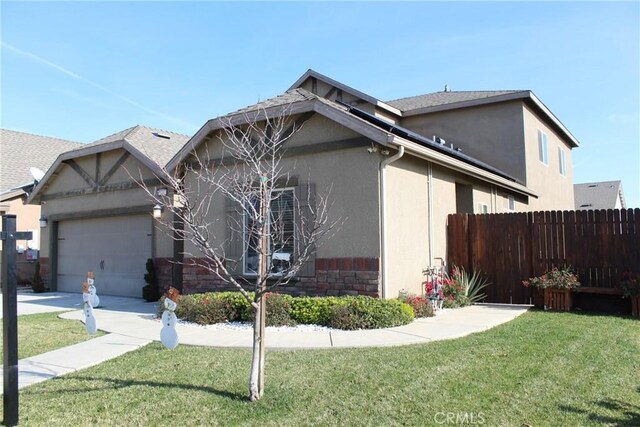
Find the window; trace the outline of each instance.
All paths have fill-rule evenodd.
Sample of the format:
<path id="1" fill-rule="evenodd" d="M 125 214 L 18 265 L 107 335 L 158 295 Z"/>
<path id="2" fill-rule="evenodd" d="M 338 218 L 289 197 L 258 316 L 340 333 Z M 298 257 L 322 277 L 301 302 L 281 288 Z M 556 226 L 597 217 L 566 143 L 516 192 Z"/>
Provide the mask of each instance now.
<path id="1" fill-rule="evenodd" d="M 562 176 L 566 176 L 566 159 L 564 150 L 560 147 L 558 148 L 559 160 L 559 171 Z"/>
<path id="2" fill-rule="evenodd" d="M 294 249 L 294 194 L 293 189 L 283 189 L 281 190 L 274 190 L 270 207 L 271 213 L 267 226 L 269 235 L 267 250 L 270 274 L 278 274 L 289 267 Z M 256 250 L 260 233 L 259 226 L 250 216 L 245 214 L 244 227 L 244 274 L 257 274 L 258 268 L 259 255 Z M 259 201 L 255 200 L 254 209 L 259 210 Z"/>
<path id="3" fill-rule="evenodd" d="M 544 165 L 548 165 L 548 147 L 547 136 L 544 132 L 539 130 L 538 133 L 538 143 L 539 155 L 539 159 Z"/>
<path id="4" fill-rule="evenodd" d="M 515 199 L 513 196 L 503 195 L 504 201 L 503 205 L 505 210 L 510 211 L 515 211 Z"/>
<path id="5" fill-rule="evenodd" d="M 485 214 L 489 213 L 489 209 L 487 204 L 483 203 L 479 203 L 478 207 L 479 213 L 484 214 Z"/>

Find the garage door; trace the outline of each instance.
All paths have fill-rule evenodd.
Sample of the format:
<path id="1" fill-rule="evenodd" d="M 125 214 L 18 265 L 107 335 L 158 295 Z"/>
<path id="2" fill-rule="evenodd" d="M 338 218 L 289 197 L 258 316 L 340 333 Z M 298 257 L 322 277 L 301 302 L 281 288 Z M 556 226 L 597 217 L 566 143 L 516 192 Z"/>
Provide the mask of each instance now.
<path id="1" fill-rule="evenodd" d="M 95 273 L 98 295 L 111 295 L 141 297 L 144 284 L 145 264 L 152 253 L 152 222 L 149 215 L 133 215 L 84 219 L 58 222 L 58 252 L 57 285 L 60 292 L 80 292 L 82 283 L 86 278 L 86 274 L 89 270 Z"/>

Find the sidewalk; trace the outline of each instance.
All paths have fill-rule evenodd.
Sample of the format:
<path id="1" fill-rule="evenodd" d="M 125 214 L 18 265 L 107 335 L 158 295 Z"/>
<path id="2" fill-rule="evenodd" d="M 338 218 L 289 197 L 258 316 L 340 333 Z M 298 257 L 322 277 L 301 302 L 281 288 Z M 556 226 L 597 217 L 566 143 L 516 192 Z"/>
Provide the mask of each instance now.
<path id="1" fill-rule="evenodd" d="M 354 331 L 326 330 L 313 331 L 282 328 L 267 328 L 266 344 L 269 349 L 340 348 L 397 346 L 457 338 L 486 330 L 511 320 L 526 312 L 531 306 L 523 306 L 492 304 L 482 304 L 443 312 L 435 317 L 417 320 L 408 325 L 388 329 Z M 130 298 L 101 296 L 101 306 L 93 310 L 99 329 L 110 334 L 19 361 L 19 387 L 21 388 L 64 374 L 93 366 L 141 347 L 153 341 L 159 341 L 161 322 L 155 318 L 156 305 L 139 299 Z M 232 348 L 252 348 L 252 330 L 245 329 L 210 328 L 180 324 L 177 328 L 180 344 Z M 40 295 L 25 293 L 19 296 L 19 314 L 27 314 L 76 309 L 58 316 L 67 319 L 84 321 L 80 294 L 50 293 Z"/>
<path id="2" fill-rule="evenodd" d="M 472 306 L 446 311 L 433 318 L 418 319 L 409 325 L 392 328 L 372 330 L 344 331 L 340 330 L 302 331 L 285 328 L 267 328 L 266 344 L 267 348 L 288 349 L 370 347 L 393 346 L 422 343 L 438 340 L 457 338 L 485 330 L 514 319 L 528 310 L 530 306 L 488 304 Z M 159 341 L 162 323 L 148 314 L 126 312 L 105 310 L 99 308 L 94 310 L 98 328 L 103 331 L 139 339 Z M 250 348 L 252 344 L 252 331 L 248 329 L 241 330 L 218 328 L 208 328 L 191 325 L 178 324 L 176 328 L 178 333 L 180 344 L 232 348 Z M 83 321 L 82 310 L 60 314 L 61 318 Z"/>

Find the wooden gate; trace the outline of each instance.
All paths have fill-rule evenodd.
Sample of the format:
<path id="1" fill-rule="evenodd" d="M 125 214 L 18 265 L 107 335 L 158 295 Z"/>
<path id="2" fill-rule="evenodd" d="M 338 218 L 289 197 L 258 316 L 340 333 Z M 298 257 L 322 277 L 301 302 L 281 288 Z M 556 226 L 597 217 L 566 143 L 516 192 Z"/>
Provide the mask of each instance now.
<path id="1" fill-rule="evenodd" d="M 488 302 L 509 303 L 531 303 L 534 293 L 522 285 L 523 280 L 540 275 L 553 267 L 572 266 L 578 273 L 583 289 L 605 294 L 609 289 L 617 287 L 624 271 L 640 271 L 640 209 L 622 210 L 572 211 L 556 211 L 478 215 L 468 214 L 453 214 L 448 216 L 447 236 L 449 265 L 459 265 L 470 271 L 481 271 L 493 284 L 485 290 Z"/>

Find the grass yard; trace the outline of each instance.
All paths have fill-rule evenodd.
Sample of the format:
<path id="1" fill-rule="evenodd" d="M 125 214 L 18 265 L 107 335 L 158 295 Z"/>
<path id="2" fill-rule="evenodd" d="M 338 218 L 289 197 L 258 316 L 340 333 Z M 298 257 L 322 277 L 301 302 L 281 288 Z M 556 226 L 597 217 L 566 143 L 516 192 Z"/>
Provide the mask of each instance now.
<path id="1" fill-rule="evenodd" d="M 621 317 L 537 311 L 528 313 L 511 322 L 486 332 L 455 340 L 394 348 L 292 351 L 272 351 L 268 353 L 265 397 L 255 404 L 246 400 L 251 351 L 181 346 L 170 352 L 156 343 L 95 367 L 26 388 L 21 393 L 21 424 L 26 426 L 79 425 L 157 425 L 180 426 L 220 425 L 275 426 L 392 426 L 459 425 L 464 424 L 494 426 L 578 426 L 599 425 L 640 426 L 640 321 Z"/>
<path id="2" fill-rule="evenodd" d="M 57 317 L 61 312 L 53 313 L 34 314 L 18 316 L 18 358 L 21 359 L 29 357 L 81 342 L 105 334 L 100 332 L 92 337 L 88 335 L 84 326 L 81 322 L 62 319 Z M 0 344 L 2 341 L 3 332 L 0 326 Z"/>

